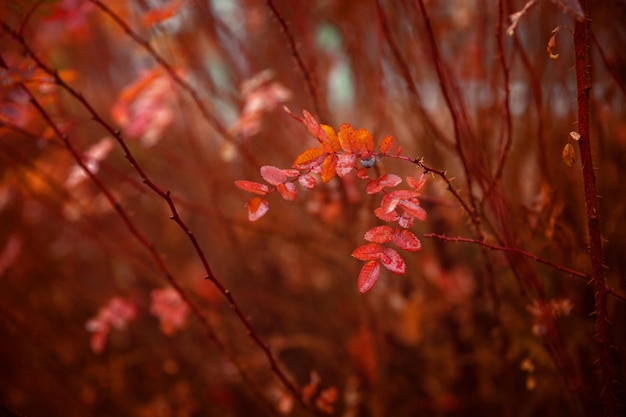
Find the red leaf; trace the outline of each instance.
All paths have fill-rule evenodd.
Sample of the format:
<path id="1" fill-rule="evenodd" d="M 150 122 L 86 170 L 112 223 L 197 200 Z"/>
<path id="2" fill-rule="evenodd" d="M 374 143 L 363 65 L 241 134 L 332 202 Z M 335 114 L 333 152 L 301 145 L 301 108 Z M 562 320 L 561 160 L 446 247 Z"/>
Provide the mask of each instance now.
<path id="1" fill-rule="evenodd" d="M 389 194 L 386 194 L 383 198 L 380 205 L 381 210 L 385 213 L 389 213 L 394 212 L 400 200 L 396 198 L 395 198 Z"/>
<path id="2" fill-rule="evenodd" d="M 245 191 L 261 195 L 267 195 L 269 190 L 267 185 L 255 182 L 244 180 L 235 181 L 235 185 L 239 188 Z"/>
<path id="3" fill-rule="evenodd" d="M 255 221 L 259 219 L 266 214 L 269 209 L 269 203 L 265 200 L 260 199 L 262 198 L 256 197 L 251 198 L 246 204 L 248 211 L 248 215 L 249 221 Z"/>
<path id="4" fill-rule="evenodd" d="M 424 173 L 423 173 L 418 180 L 410 176 L 407 176 L 406 181 L 409 186 L 417 191 L 421 189 L 425 183 L 426 181 L 426 177 Z"/>
<path id="5" fill-rule="evenodd" d="M 396 274 L 401 275 L 406 272 L 406 265 L 404 260 L 398 252 L 391 248 L 383 248 L 383 253 L 380 257 L 381 262 L 388 270 Z"/>
<path id="6" fill-rule="evenodd" d="M 355 167 L 356 161 L 356 155 L 349 153 L 344 153 L 339 155 L 337 163 L 336 171 L 338 176 L 342 177 L 349 173 Z"/>
<path id="7" fill-rule="evenodd" d="M 314 189 L 317 184 L 316 180 L 314 176 L 309 174 L 302 174 L 298 179 L 298 181 L 302 187 L 309 189 Z"/>
<path id="8" fill-rule="evenodd" d="M 284 169 L 282 170 L 287 176 L 288 177 L 296 177 L 300 175 L 300 171 L 296 169 Z"/>
<path id="9" fill-rule="evenodd" d="M 406 213 L 407 212 L 403 212 L 402 215 L 397 218 L 398 225 L 402 228 L 407 229 L 408 229 L 413 226 L 413 225 L 415 221 L 415 217 Z"/>
<path id="10" fill-rule="evenodd" d="M 159 319 L 160 329 L 166 336 L 171 336 L 179 329 L 183 328 L 185 324 L 189 308 L 187 304 L 182 299 L 177 291 L 171 288 L 155 289 L 151 291 L 151 301 L 150 312 Z"/>
<path id="11" fill-rule="evenodd" d="M 366 263 L 362 268 L 359 274 L 358 279 L 358 288 L 360 293 L 365 293 L 371 289 L 378 279 L 380 274 L 380 264 L 376 261 L 373 260 Z"/>
<path id="12" fill-rule="evenodd" d="M 376 180 L 371 180 L 366 186 L 366 192 L 369 194 L 374 194 L 380 192 L 383 188 L 396 186 L 402 182 L 402 180 L 399 176 L 392 174 L 384 174 Z"/>
<path id="13" fill-rule="evenodd" d="M 353 251 L 352 256 L 360 260 L 368 261 L 369 260 L 377 260 L 382 254 L 382 247 L 377 243 L 369 243 L 359 247 Z"/>
<path id="14" fill-rule="evenodd" d="M 400 201 L 399 205 L 404 211 L 406 213 L 414 217 L 419 220 L 423 221 L 426 219 L 427 215 L 425 211 L 422 207 L 415 203 L 410 201 L 406 201 L 402 200 L 404 201 Z"/>
<path id="15" fill-rule="evenodd" d="M 319 137 L 321 129 L 319 124 L 315 119 L 308 111 L 304 110 L 303 111 L 303 122 L 307 128 L 310 134 L 315 138 L 319 140 Z"/>
<path id="16" fill-rule="evenodd" d="M 277 189 L 278 191 L 285 200 L 294 201 L 297 197 L 297 190 L 295 186 L 292 182 L 288 182 L 284 183 L 278 184 Z"/>
<path id="17" fill-rule="evenodd" d="M 386 243 L 392 240 L 393 235 L 394 231 L 391 227 L 386 225 L 378 226 L 372 228 L 365 233 L 364 239 L 370 242 L 381 243 Z"/>
<path id="18" fill-rule="evenodd" d="M 394 146 L 393 137 L 389 135 L 388 135 L 384 137 L 383 137 L 379 145 L 379 149 L 382 154 L 385 154 L 390 153 Z"/>
<path id="19" fill-rule="evenodd" d="M 265 165 L 260 168 L 261 175 L 265 181 L 272 185 L 277 185 L 283 183 L 287 180 L 287 174 L 281 169 L 273 166 Z"/>
<path id="20" fill-rule="evenodd" d="M 408 230 L 401 230 L 393 236 L 393 243 L 400 248 L 409 251 L 417 251 L 421 249 L 421 243 L 417 237 L 413 233 Z"/>
<path id="21" fill-rule="evenodd" d="M 396 186 L 402 182 L 402 179 L 398 176 L 394 174 L 383 174 L 379 179 L 379 184 L 380 184 L 384 187 L 392 187 Z"/>
<path id="22" fill-rule="evenodd" d="M 398 218 L 397 212 L 393 211 L 389 212 L 385 212 L 381 207 L 379 207 L 374 210 L 375 215 L 381 220 L 385 221 L 386 222 L 395 222 Z"/>

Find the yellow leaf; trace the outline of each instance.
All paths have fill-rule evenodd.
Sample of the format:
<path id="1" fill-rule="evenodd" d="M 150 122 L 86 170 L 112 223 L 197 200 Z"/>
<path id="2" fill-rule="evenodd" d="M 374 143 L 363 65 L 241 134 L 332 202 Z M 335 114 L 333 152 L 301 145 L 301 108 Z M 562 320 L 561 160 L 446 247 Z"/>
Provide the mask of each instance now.
<path id="1" fill-rule="evenodd" d="M 324 155 L 324 151 L 319 148 L 310 148 L 301 153 L 296 159 L 293 164 L 293 167 L 296 168 L 300 166 L 306 165 L 310 163 Z"/>

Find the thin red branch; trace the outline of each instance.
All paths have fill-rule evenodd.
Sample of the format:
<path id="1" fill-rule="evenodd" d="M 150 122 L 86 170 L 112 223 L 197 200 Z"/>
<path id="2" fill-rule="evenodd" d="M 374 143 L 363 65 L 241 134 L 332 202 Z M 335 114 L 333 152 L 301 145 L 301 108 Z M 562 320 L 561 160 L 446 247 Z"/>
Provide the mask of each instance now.
<path id="1" fill-rule="evenodd" d="M 503 76 L 503 85 L 505 94 L 504 101 L 505 129 L 504 149 L 500 151 L 499 159 L 494 177 L 495 182 L 501 177 L 505 163 L 509 153 L 512 143 L 512 120 L 510 106 L 510 79 L 509 72 L 504 51 L 503 38 L 504 26 L 503 28 L 504 14 L 504 0 L 498 0 L 498 22 L 496 30 L 496 37 L 498 57 Z"/>
<path id="2" fill-rule="evenodd" d="M 300 71 L 304 79 L 307 91 L 310 96 L 318 120 L 326 120 L 328 117 L 323 110 L 315 82 L 311 73 L 307 68 L 297 46 L 293 36 L 285 20 L 272 0 L 266 0 L 266 4 L 270 9 L 272 13 L 278 21 L 279 25 L 287 40 L 291 54 L 295 60 Z"/>
<path id="3" fill-rule="evenodd" d="M 450 237 L 443 235 L 432 233 L 422 235 L 427 238 L 434 238 L 446 241 L 453 242 L 469 243 L 476 244 L 491 250 L 509 252 L 515 253 L 556 269 L 567 274 L 588 280 L 590 277 L 586 274 L 576 270 L 557 264 L 553 262 L 537 256 L 529 252 L 516 248 L 494 245 L 481 240 L 461 237 Z M 607 286 L 606 291 L 622 301 L 626 301 L 626 296 L 619 291 Z"/>
<path id="4" fill-rule="evenodd" d="M 574 32 L 575 61 L 577 89 L 579 147 L 581 159 L 588 233 L 589 237 L 588 251 L 591 264 L 591 282 L 593 286 L 595 306 L 595 336 L 598 352 L 598 361 L 602 386 L 600 393 L 604 408 L 604 417 L 617 417 L 619 413 L 615 391 L 614 372 L 611 360 L 611 339 L 607 308 L 607 291 L 605 282 L 602 249 L 601 226 L 594 168 L 590 138 L 590 108 L 591 72 L 590 45 L 591 41 L 589 8 L 587 2 L 583 0 L 583 7 L 586 13 L 586 18 L 582 22 L 576 21 Z"/>
<path id="5" fill-rule="evenodd" d="M 157 267 L 163 274 L 167 281 L 189 308 L 193 316 L 197 318 L 205 332 L 205 335 L 209 338 L 237 369 L 239 374 L 246 385 L 262 403 L 267 405 L 268 401 L 256 388 L 254 384 L 248 377 L 240 365 L 215 332 L 207 319 L 202 313 L 200 309 L 174 277 L 156 247 L 140 232 L 111 191 L 87 166 L 82 157 L 82 153 L 77 150 L 69 139 L 68 135 L 63 133 L 48 113 L 25 85 L 20 85 L 29 97 L 29 101 L 64 145 L 77 164 L 83 170 L 104 196 L 120 217 L 129 231 L 150 254 Z"/>
<path id="6" fill-rule="evenodd" d="M 450 142 L 424 109 L 421 101 L 421 97 L 410 71 L 408 64 L 401 53 L 396 43 L 391 35 L 388 22 L 380 4 L 380 1 L 376 1 L 375 4 L 380 27 L 386 41 L 399 69 L 401 75 L 409 91 L 414 97 L 417 110 L 420 116 L 425 122 L 427 126 L 437 139 L 442 144 L 449 148 L 454 148 L 454 144 Z"/>
<path id="7" fill-rule="evenodd" d="M 185 232 L 205 270 L 206 276 L 228 301 L 230 307 L 243 325 L 249 336 L 264 353 L 272 371 L 275 375 L 291 393 L 306 408 L 310 408 L 303 401 L 299 391 L 280 367 L 269 346 L 261 337 L 254 328 L 250 320 L 243 312 L 231 293 L 215 275 L 210 267 L 207 259 L 194 234 L 178 214 L 178 210 L 169 192 L 163 190 L 149 178 L 128 147 L 120 132 L 107 123 L 95 110 L 87 100 L 60 77 L 57 72 L 48 66 L 35 54 L 22 37 L 3 21 L 2 29 L 18 43 L 39 68 L 54 78 L 56 84 L 65 90 L 85 108 L 94 120 L 113 136 L 123 150 L 125 157 L 141 178 L 144 183 L 156 194 L 166 202 L 171 212 L 170 218 Z M 109 191 L 108 200 L 122 217 L 130 230 L 154 256 L 158 254 L 152 244 L 146 240 L 140 240 L 141 235 Z M 160 257 L 154 259 L 162 271 L 168 270 Z M 68 138 L 56 129 L 55 133 L 60 136 L 65 142 Z M 97 184 L 104 186 L 92 173 L 90 177 Z M 54 123 L 45 112 L 48 123 Z M 84 169 L 88 169 L 82 162 L 78 164 Z M 76 152 L 76 156 L 80 159 L 80 155 Z M 175 289 L 181 289 L 176 284 Z"/>

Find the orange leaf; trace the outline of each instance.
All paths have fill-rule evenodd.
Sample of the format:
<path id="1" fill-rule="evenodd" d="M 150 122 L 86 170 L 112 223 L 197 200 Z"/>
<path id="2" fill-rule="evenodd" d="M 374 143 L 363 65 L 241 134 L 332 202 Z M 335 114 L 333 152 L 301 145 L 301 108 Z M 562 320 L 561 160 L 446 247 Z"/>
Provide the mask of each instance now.
<path id="1" fill-rule="evenodd" d="M 358 152 L 361 154 L 366 154 L 372 152 L 374 146 L 374 142 L 372 134 L 367 130 L 362 128 L 357 130 L 353 133 L 351 142 L 352 146 L 354 152 Z"/>
<path id="2" fill-rule="evenodd" d="M 319 148 L 310 148 L 301 153 L 296 159 L 293 164 L 294 168 L 306 169 L 321 163 L 321 157 L 326 154 Z"/>
<path id="3" fill-rule="evenodd" d="M 266 214 L 269 209 L 269 203 L 265 200 L 260 199 L 262 198 L 256 197 L 251 198 L 246 204 L 248 211 L 248 216 L 250 221 L 255 221 L 259 219 Z"/>
<path id="4" fill-rule="evenodd" d="M 336 170 L 337 160 L 335 155 L 328 155 L 325 159 L 322 166 L 322 170 L 320 175 L 323 183 L 326 183 L 332 179 L 336 174 Z"/>
<path id="5" fill-rule="evenodd" d="M 385 154 L 390 153 L 394 146 L 393 136 L 387 135 L 381 139 L 381 141 L 379 145 L 379 149 L 382 154 Z"/>
<path id="6" fill-rule="evenodd" d="M 376 261 L 373 260 L 366 263 L 362 268 L 359 274 L 358 279 L 358 288 L 360 293 L 364 293 L 370 290 L 379 278 L 380 272 L 380 264 Z"/>
<path id="7" fill-rule="evenodd" d="M 334 152 L 338 152 L 341 148 L 339 140 L 337 135 L 332 127 L 324 124 L 319 125 L 321 128 L 325 133 L 328 140 L 328 144 L 331 150 L 332 151 L 328 153 Z"/>

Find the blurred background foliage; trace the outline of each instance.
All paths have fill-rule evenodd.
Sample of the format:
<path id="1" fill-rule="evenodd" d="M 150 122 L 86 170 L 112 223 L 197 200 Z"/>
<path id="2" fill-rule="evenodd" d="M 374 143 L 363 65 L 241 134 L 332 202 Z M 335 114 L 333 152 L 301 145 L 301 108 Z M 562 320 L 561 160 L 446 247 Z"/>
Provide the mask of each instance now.
<path id="1" fill-rule="evenodd" d="M 593 322 L 593 292 L 585 280 L 550 267 L 469 244 L 422 238 L 423 251 L 408 255 L 406 276 L 384 275 L 367 295 L 357 294 L 356 279 L 361 263 L 349 257 L 367 229 L 381 222 L 372 214 L 381 197 L 366 195 L 363 182 L 352 175 L 300 193 L 296 203 L 270 196 L 270 212 L 256 223 L 249 223 L 244 205 L 248 196 L 233 185 L 236 179 L 260 180 L 259 167 L 268 164 L 286 168 L 315 141 L 282 108 L 311 111 L 319 121 L 336 127 L 344 122 L 370 130 L 377 140 L 390 133 L 406 154 L 446 172 L 464 200 L 473 196 L 485 237 L 586 274 L 590 271 L 580 161 L 568 168 L 561 154 L 576 128 L 576 87 L 572 35 L 566 28 L 556 34 L 553 60 L 546 49 L 556 27 L 574 27 L 572 13 L 547 0 L 540 1 L 521 17 L 511 37 L 509 16 L 525 7 L 523 1 L 425 1 L 445 75 L 438 74 L 423 13 L 412 1 L 105 0 L 103 4 L 152 47 L 191 88 L 188 92 L 100 6 L 88 0 L 3 1 L 0 11 L 5 27 L 21 31 L 28 46 L 89 102 L 102 119 L 120 131 L 142 168 L 159 187 L 170 191 L 181 215 L 198 240 L 216 276 L 228 288 L 289 377 L 298 385 L 316 388 L 313 399 L 336 393 L 329 401 L 334 416 L 576 416 L 600 414 Z M 189 416 L 310 415 L 285 390 L 221 293 L 213 287 L 185 233 L 171 221 L 168 205 L 145 186 L 117 144 L 86 110 L 25 55 L 22 47 L 4 30 L 1 35 L 0 183 L 0 403 L 28 416 Z M 622 291 L 626 285 L 625 247 L 626 83 L 626 2 L 592 2 L 592 131 L 608 285 Z M 155 312 L 155 291 L 170 287 L 151 255 L 131 234 L 99 190 L 82 172 L 20 87 L 23 81 L 163 258 L 184 291 L 199 306 L 224 346 L 212 343 L 193 314 L 167 331 Z M 416 234 L 433 233 L 481 239 L 468 216 L 438 177 L 431 177 L 421 199 L 429 218 L 412 229 Z M 610 295 L 608 307 L 614 338 L 616 375 L 623 380 L 626 337 L 624 301 Z M 89 343 L 114 297 L 129 304 L 127 321 L 107 329 L 101 353 Z M 545 338 L 540 307 L 544 301 L 554 306 L 558 342 Z M 378 162 L 380 172 L 419 176 L 419 168 L 392 159 Z M 458 138 L 441 86 L 449 91 L 461 127 Z M 546 295 L 543 300 L 523 285 L 526 275 L 536 278 Z M 512 143 L 499 180 L 495 175 L 508 134 Z M 508 112 L 501 54 L 508 68 Z"/>

